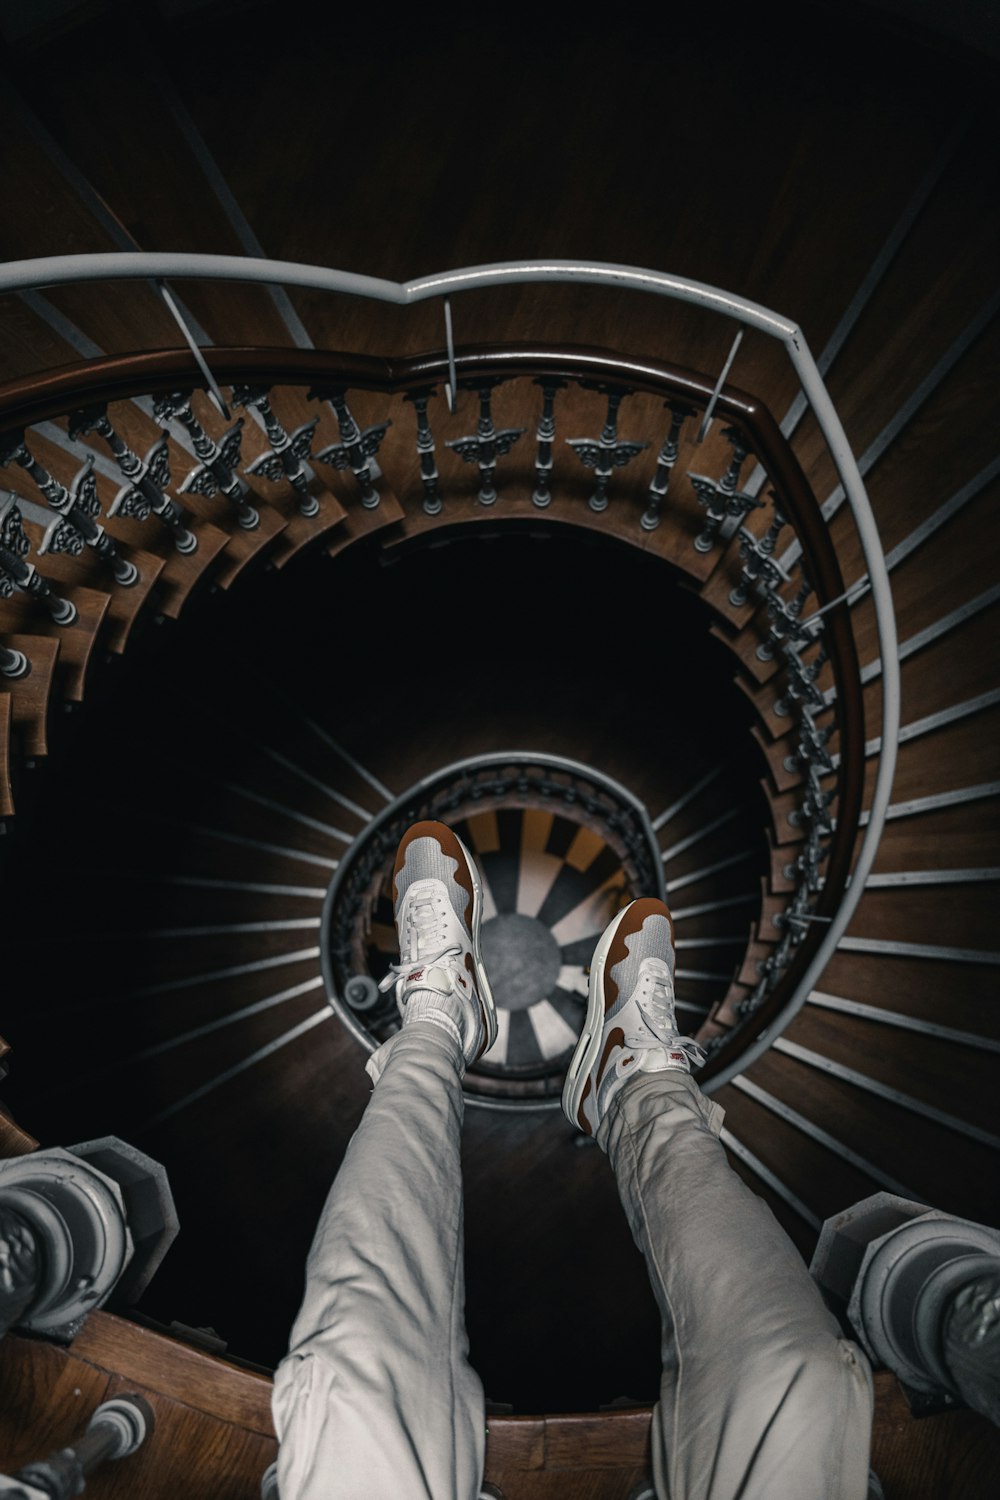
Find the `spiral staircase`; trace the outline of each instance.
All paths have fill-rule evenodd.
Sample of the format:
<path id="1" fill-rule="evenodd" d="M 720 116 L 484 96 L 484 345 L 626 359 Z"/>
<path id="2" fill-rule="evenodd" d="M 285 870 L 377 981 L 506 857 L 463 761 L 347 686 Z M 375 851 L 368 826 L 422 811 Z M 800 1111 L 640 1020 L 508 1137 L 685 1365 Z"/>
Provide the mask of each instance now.
<path id="1" fill-rule="evenodd" d="M 554 1106 L 585 989 L 588 945 L 624 899 L 660 882 L 677 916 L 680 1014 L 710 1052 L 701 1082 L 725 1105 L 729 1159 L 808 1257 L 824 1217 L 881 1188 L 996 1223 L 996 838 L 995 512 L 1000 469 L 988 416 L 998 350 L 997 202 L 983 190 L 987 64 L 870 28 L 864 50 L 827 38 L 854 105 L 845 119 L 803 43 L 734 16 L 724 37 L 693 20 L 683 57 L 670 60 L 672 133 L 656 136 L 658 74 L 636 34 L 599 47 L 579 37 L 539 92 L 526 74 L 494 132 L 437 144 L 429 99 L 489 48 L 516 75 L 505 30 L 385 37 L 377 87 L 397 130 L 371 122 L 372 65 L 341 78 L 338 109 L 368 122 L 350 164 L 324 141 L 323 48 L 268 51 L 274 39 L 252 6 L 240 26 L 209 8 L 151 38 L 126 18 L 40 39 L 0 103 L 21 212 L 7 224 L 1 319 L 0 767 L 5 925 L 5 1152 L 117 1133 L 167 1164 L 184 1230 L 137 1307 L 96 1314 L 68 1353 L 30 1343 L 7 1368 L 13 1465 L 73 1429 L 75 1392 L 129 1379 L 155 1392 L 174 1451 L 140 1473 L 151 1496 L 181 1477 L 212 1494 L 250 1495 L 272 1452 L 263 1377 L 283 1352 L 315 1216 L 369 1092 L 361 1060 L 394 1022 L 375 996 L 389 956 L 386 853 L 411 816 L 442 815 L 460 826 L 488 877 L 503 1044 L 470 1078 L 466 1146 L 468 1324 L 493 1407 L 487 1474 L 509 1495 L 627 1496 L 641 1484 L 657 1367 L 656 1313 L 601 1154 L 581 1145 Z M 996 1443 L 982 1419 L 960 1411 L 915 1424 L 889 1377 L 879 1375 L 875 1460 L 889 1496 L 983 1494 Z M 576 102 L 578 77 L 595 75 L 647 148 L 623 153 Z M 529 244 L 532 263 L 401 284 L 414 265 L 512 261 Z M 612 1264 L 628 1291 L 611 1316 L 593 1311 L 595 1277 Z M 702 285 L 647 274 L 643 295 L 621 266 L 689 267 Z M 748 125 L 736 88 L 749 68 L 766 100 Z M 267 108 L 248 102 L 242 80 L 268 65 Z M 392 204 L 393 238 L 370 210 L 376 181 Z M 495 186 L 505 152 L 522 163 L 517 189 Z M 339 39 L 356 56 L 373 40 L 355 21 Z M 817 363 L 794 325 L 747 308 L 794 309 Z M 277 100 L 297 123 L 294 143 L 273 128 Z M 285 264 L 252 278 L 264 245 Z M 718 107 L 709 121 L 696 106 L 709 82 Z M 331 258 L 374 279 L 326 274 Z"/>

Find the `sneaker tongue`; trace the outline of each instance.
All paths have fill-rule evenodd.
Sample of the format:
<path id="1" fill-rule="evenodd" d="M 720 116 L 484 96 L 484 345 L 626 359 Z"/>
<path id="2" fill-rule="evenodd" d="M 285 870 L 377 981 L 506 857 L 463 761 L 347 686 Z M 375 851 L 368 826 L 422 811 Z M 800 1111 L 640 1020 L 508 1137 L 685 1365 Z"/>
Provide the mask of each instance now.
<path id="1" fill-rule="evenodd" d="M 430 989 L 442 994 L 450 994 L 454 987 L 452 976 L 446 969 L 433 966 L 425 969 L 419 980 L 420 987 Z"/>

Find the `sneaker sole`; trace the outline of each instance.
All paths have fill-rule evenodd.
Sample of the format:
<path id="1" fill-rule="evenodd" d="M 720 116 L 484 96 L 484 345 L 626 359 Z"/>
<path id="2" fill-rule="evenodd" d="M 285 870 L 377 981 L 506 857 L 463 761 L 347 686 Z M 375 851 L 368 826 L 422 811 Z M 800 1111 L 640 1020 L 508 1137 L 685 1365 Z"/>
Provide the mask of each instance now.
<path id="1" fill-rule="evenodd" d="M 562 1094 L 562 1109 L 568 1120 L 580 1130 L 578 1111 L 587 1080 L 598 1058 L 603 1037 L 605 1010 L 605 1000 L 603 982 L 607 957 L 619 927 L 636 902 L 630 902 L 606 930 L 595 951 L 591 964 L 587 1012 L 582 1034 L 570 1063 Z"/>
<path id="2" fill-rule="evenodd" d="M 466 860 L 471 876 L 473 888 L 472 935 L 472 954 L 476 975 L 477 990 L 486 1023 L 487 1038 L 484 1046 L 473 1061 L 477 1061 L 486 1054 L 497 1040 L 498 1032 L 498 1020 L 495 1002 L 482 956 L 480 938 L 483 904 L 482 884 L 476 864 L 469 851 L 457 834 L 453 834 Z"/>

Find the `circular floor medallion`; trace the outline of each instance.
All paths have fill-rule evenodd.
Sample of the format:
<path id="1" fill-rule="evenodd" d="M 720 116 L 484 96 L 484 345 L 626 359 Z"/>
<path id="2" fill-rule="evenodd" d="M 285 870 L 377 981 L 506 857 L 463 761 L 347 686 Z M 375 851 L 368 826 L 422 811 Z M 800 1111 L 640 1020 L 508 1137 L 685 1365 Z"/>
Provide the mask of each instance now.
<path id="1" fill-rule="evenodd" d="M 504 1107 L 557 1105 L 564 1075 L 582 1026 L 587 998 L 589 961 L 601 932 L 622 906 L 642 893 L 663 896 L 661 860 L 645 809 L 622 787 L 589 768 L 556 758 L 519 753 L 485 757 L 447 768 L 392 803 L 345 853 L 327 895 L 322 932 L 323 965 L 330 1005 L 369 1051 L 398 1028 L 399 1019 L 391 991 L 372 1002 L 374 984 L 386 976 L 397 953 L 391 894 L 391 873 L 399 840 L 412 822 L 433 817 L 449 824 L 472 852 L 482 877 L 484 903 L 481 942 L 498 1009 L 499 1035 L 488 1056 L 466 1074 L 466 1090 L 472 1099 Z"/>

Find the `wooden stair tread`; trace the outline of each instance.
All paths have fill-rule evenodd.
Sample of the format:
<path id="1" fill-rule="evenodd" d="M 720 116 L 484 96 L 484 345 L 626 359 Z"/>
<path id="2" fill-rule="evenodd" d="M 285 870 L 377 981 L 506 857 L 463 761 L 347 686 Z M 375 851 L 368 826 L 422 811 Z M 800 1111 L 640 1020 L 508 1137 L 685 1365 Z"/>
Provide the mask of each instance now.
<path id="1" fill-rule="evenodd" d="M 357 495 L 347 497 L 345 493 L 346 486 L 331 485 L 344 509 L 344 517 L 338 525 L 333 542 L 327 546 L 328 555 L 333 558 L 357 539 L 396 525 L 405 518 L 401 504 L 381 478 L 374 483 L 380 495 L 380 504 L 368 510 L 362 506 Z"/>
<path id="2" fill-rule="evenodd" d="M 343 522 L 348 510 L 320 480 L 315 480 L 309 486 L 310 492 L 319 502 L 320 510 L 314 517 L 306 517 L 299 511 L 293 497 L 288 500 L 286 510 L 287 524 L 268 559 L 275 568 L 281 569 L 298 556 L 302 549 L 325 537 Z"/>
<path id="3" fill-rule="evenodd" d="M 252 491 L 247 498 L 257 508 L 260 518 L 259 524 L 252 530 L 245 530 L 238 525 L 235 509 L 225 496 L 217 495 L 209 499 L 195 494 L 187 493 L 179 497 L 187 510 L 226 534 L 228 540 L 225 549 L 214 555 L 216 563 L 211 582 L 227 590 L 251 563 L 267 550 L 285 529 L 287 523 L 280 511 L 270 505 L 258 494 Z"/>
<path id="4" fill-rule="evenodd" d="M 47 720 L 60 645 L 59 635 L 45 636 L 14 633 L 3 638 L 10 648 L 22 651 L 32 663 L 31 672 L 24 678 L 4 681 L 4 690 L 11 698 L 13 710 L 13 727 L 19 739 L 22 752 L 28 759 L 47 754 Z"/>
<path id="5" fill-rule="evenodd" d="M 164 566 L 158 578 L 154 602 L 160 614 L 174 619 L 178 618 L 199 582 L 213 576 L 215 562 L 229 545 L 229 533 L 198 515 L 191 514 L 187 519 L 188 529 L 197 537 L 198 547 L 194 552 L 186 554 L 178 552 L 168 534 L 164 534 L 163 550 Z"/>
<path id="6" fill-rule="evenodd" d="M 41 633 L 57 642 L 59 647 L 57 675 L 66 697 L 73 702 L 82 701 L 86 674 L 96 638 L 105 618 L 110 602 L 109 594 L 77 585 L 59 592 L 74 603 L 78 611 L 78 618 L 72 625 L 61 626 L 52 621 L 41 603 L 22 593 L 4 603 L 4 616 L 15 636 Z"/>
<path id="7" fill-rule="evenodd" d="M 742 1019 L 738 1011 L 738 1005 L 752 993 L 752 985 L 735 980 L 730 985 L 724 997 L 710 1012 L 709 1020 L 720 1028 L 729 1029 L 740 1023 Z"/>
<path id="8" fill-rule="evenodd" d="M 101 1469 L 89 1482 L 98 1498 L 148 1500 L 165 1495 L 199 1454 L 199 1483 L 214 1481 L 216 1493 L 251 1494 L 277 1451 L 270 1408 L 271 1380 L 266 1374 L 240 1367 L 179 1340 L 101 1310 L 93 1313 L 68 1349 L 10 1333 L 0 1351 L 7 1400 L 0 1424 L 7 1467 L 11 1469 L 69 1443 L 80 1434 L 94 1408 L 107 1396 L 136 1388 L 152 1400 L 158 1421 L 154 1437 L 132 1459 Z M 510 1500 L 529 1494 L 539 1500 L 585 1495 L 588 1500 L 619 1500 L 650 1471 L 651 1407 L 637 1407 L 597 1412 L 541 1416 L 489 1415 L 485 1475 Z M 986 1418 L 964 1410 L 920 1420 L 913 1418 L 890 1371 L 874 1373 L 875 1399 L 872 1463 L 889 1486 L 905 1471 L 934 1486 L 934 1494 L 946 1494 L 946 1478 L 960 1463 L 965 1500 L 986 1500 L 1000 1455 L 1000 1435 Z"/>

